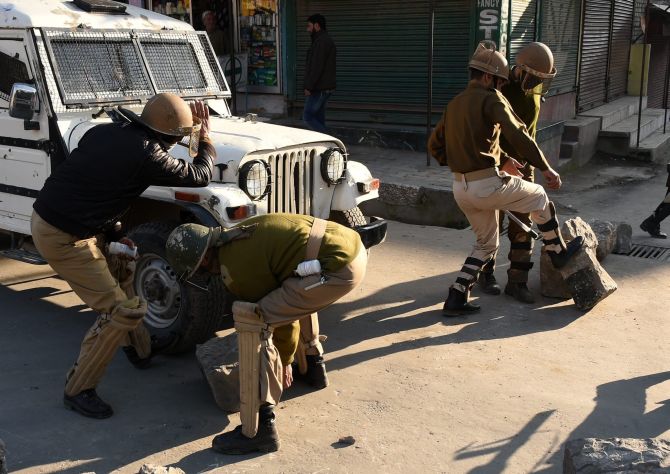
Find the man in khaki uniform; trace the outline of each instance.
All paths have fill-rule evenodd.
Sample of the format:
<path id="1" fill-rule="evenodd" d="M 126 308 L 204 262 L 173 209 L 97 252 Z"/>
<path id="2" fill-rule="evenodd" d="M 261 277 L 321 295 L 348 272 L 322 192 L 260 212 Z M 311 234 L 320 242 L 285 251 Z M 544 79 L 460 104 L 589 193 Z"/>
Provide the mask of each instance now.
<path id="1" fill-rule="evenodd" d="M 215 437 L 211 443 L 214 450 L 227 454 L 242 454 L 256 451 L 271 452 L 280 448 L 273 408 L 281 398 L 283 373 L 291 370 L 286 360 L 296 351 L 298 326 L 293 324 L 295 337 L 282 339 L 294 341 L 280 349 L 282 362 L 278 358 L 273 343 L 273 332 L 325 308 L 355 288 L 365 276 L 367 252 L 358 232 L 342 225 L 309 216 L 289 214 L 269 214 L 248 219 L 242 225 L 229 229 L 204 227 L 196 224 L 184 224 L 173 231 L 166 245 L 166 254 L 174 270 L 184 278 L 189 278 L 200 266 L 212 273 L 221 273 L 225 285 L 238 299 L 233 305 L 233 316 L 238 336 L 240 360 L 240 410 L 241 426 Z"/>
<path id="2" fill-rule="evenodd" d="M 522 48 L 517 54 L 515 60 L 516 65 L 510 72 L 510 81 L 501 88 L 501 92 L 511 105 L 513 111 L 525 124 L 530 137 L 535 140 L 538 120 L 540 113 L 541 95 L 548 91 L 550 82 L 556 74 L 552 51 L 544 43 L 532 42 Z M 533 266 L 532 258 L 533 240 L 516 222 L 510 219 L 507 233 L 510 243 L 509 259 L 510 267 L 507 272 L 508 280 L 505 289 L 505 293 L 524 303 L 534 303 L 534 298 L 527 285 L 529 273 Z M 495 265 L 495 254 L 484 267 L 478 281 L 484 292 L 491 294 L 500 294 L 500 287 L 497 283 L 494 275 Z M 504 169 L 508 156 L 516 156 L 515 148 L 502 135 L 501 140 L 502 155 L 500 160 Z M 533 165 L 520 159 L 522 166 L 519 170 L 524 180 L 534 183 L 534 169 Z M 529 213 L 513 213 L 516 217 L 527 225 L 531 225 L 531 217 Z"/>
<path id="3" fill-rule="evenodd" d="M 145 367 L 151 354 L 149 335 L 142 325 L 147 305 L 132 292 L 132 264 L 106 255 L 105 241 L 120 240 L 134 247 L 132 242 L 124 238 L 117 223 L 135 198 L 139 197 L 150 185 L 168 185 L 194 187 L 207 185 L 211 177 L 215 150 L 208 138 L 209 114 L 205 104 L 198 102 L 190 106 L 176 95 L 162 93 L 150 98 L 140 116 L 120 107 L 119 112 L 127 121 L 99 125 L 86 132 L 75 150 L 48 178 L 35 203 L 31 224 L 32 235 L 36 248 L 58 274 L 65 279 L 82 301 L 100 315 L 84 338 L 77 361 L 67 374 L 63 404 L 85 416 L 95 418 L 107 418 L 113 415 L 113 409 L 97 395 L 96 388 L 119 346 L 124 346 L 131 362 L 138 367 Z M 171 156 L 167 151 L 186 135 L 191 135 L 191 154 L 195 156 L 192 164 Z"/>
<path id="4" fill-rule="evenodd" d="M 583 238 L 579 237 L 566 244 L 562 238 L 554 206 L 541 186 L 520 179 L 516 161 L 508 160 L 508 166 L 500 171 L 500 134 L 504 135 L 520 157 L 540 169 L 549 189 L 559 189 L 561 182 L 559 174 L 550 167 L 541 151 L 529 135 L 522 121 L 514 114 L 509 103 L 498 89 L 508 81 L 509 71 L 505 56 L 481 43 L 470 61 L 471 80 L 466 90 L 454 98 L 449 104 L 429 140 L 429 150 L 439 163 L 450 167 L 454 175 L 453 190 L 455 199 L 466 216 L 476 235 L 476 244 L 450 289 L 442 311 L 445 316 L 465 315 L 480 310 L 479 306 L 468 302 L 469 293 L 482 268 L 496 253 L 499 243 L 499 223 L 498 210 L 503 209 L 519 212 L 528 212 L 542 233 L 544 245 L 555 267 L 562 268 L 582 245 Z"/>

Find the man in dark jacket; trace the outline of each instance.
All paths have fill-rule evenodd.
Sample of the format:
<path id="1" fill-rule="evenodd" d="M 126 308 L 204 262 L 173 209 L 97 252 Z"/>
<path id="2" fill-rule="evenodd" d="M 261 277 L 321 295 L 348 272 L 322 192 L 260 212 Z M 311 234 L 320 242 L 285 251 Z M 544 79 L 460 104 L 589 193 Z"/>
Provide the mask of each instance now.
<path id="1" fill-rule="evenodd" d="M 314 14 L 307 19 L 307 31 L 311 36 L 311 45 L 307 53 L 304 80 L 304 87 L 305 101 L 303 119 L 307 126 L 313 130 L 324 133 L 326 132 L 325 119 L 326 103 L 336 87 L 336 48 L 335 44 L 327 32 L 325 17 L 319 14 Z"/>
<path id="2" fill-rule="evenodd" d="M 152 185 L 195 187 L 206 186 L 211 178 L 215 150 L 208 138 L 209 114 L 205 104 L 198 102 L 190 106 L 175 94 L 159 94 L 149 99 L 140 117 L 128 110 L 119 110 L 129 121 L 96 126 L 87 132 L 65 162 L 58 167 L 46 181 L 34 205 L 31 228 L 35 246 L 52 267 L 87 305 L 101 314 L 85 336 L 78 359 L 67 375 L 64 398 L 65 405 L 85 416 L 96 418 L 107 418 L 113 414 L 112 408 L 97 396 L 95 389 L 119 346 L 131 344 L 146 359 L 151 356 L 147 332 L 141 328 L 147 305 L 129 290 L 133 286 L 118 282 L 129 278 L 123 272 L 111 271 L 105 256 L 104 240 L 119 240 L 134 248 L 130 239 L 123 239 L 118 221 L 133 201 Z M 190 135 L 193 164 L 173 157 L 167 151 L 186 135 Z M 138 367 L 143 362 L 129 357 Z"/>

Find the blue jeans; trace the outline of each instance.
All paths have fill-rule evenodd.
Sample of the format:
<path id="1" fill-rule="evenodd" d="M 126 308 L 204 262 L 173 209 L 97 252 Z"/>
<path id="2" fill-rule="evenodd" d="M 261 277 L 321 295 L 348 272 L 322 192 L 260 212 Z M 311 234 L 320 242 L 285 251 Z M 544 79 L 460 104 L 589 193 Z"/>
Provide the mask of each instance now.
<path id="1" fill-rule="evenodd" d="M 303 114 L 303 120 L 309 128 L 317 132 L 326 133 L 325 116 L 326 104 L 331 94 L 331 91 L 315 91 L 306 97 Z"/>

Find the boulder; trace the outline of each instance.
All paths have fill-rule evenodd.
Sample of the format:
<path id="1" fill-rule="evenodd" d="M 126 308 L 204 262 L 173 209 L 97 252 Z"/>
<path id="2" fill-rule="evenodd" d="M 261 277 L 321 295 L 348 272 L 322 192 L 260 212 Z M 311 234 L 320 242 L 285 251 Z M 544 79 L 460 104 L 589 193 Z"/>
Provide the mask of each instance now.
<path id="1" fill-rule="evenodd" d="M 541 251 L 540 268 L 540 282 L 541 294 L 546 297 L 562 299 L 563 300 L 571 299 L 572 296 L 560 272 L 554 268 L 549 257 L 544 249 Z"/>
<path id="2" fill-rule="evenodd" d="M 140 469 L 139 474 L 186 474 L 182 469 L 173 467 L 166 467 L 158 465 L 150 464 L 144 464 Z"/>
<path id="3" fill-rule="evenodd" d="M 643 439 L 629 438 L 610 438 L 606 439 L 586 438 L 566 441 L 564 452 L 563 473 L 568 474 L 631 473 L 641 473 L 666 474 L 670 473 L 670 441 L 654 438 Z"/>
<path id="4" fill-rule="evenodd" d="M 599 261 L 603 261 L 604 258 L 611 253 L 616 243 L 616 225 L 609 221 L 595 220 L 589 221 L 589 225 L 596 236 L 598 243 L 596 250 L 596 256 Z"/>
<path id="5" fill-rule="evenodd" d="M 567 297 L 567 294 L 571 295 L 577 307 L 582 310 L 592 309 L 596 304 L 604 299 L 617 289 L 617 285 L 611 277 L 599 263 L 597 257 L 598 240 L 596 235 L 589 225 L 579 217 L 566 221 L 562 228 L 562 234 L 567 243 L 578 235 L 584 236 L 584 244 L 578 253 L 560 270 L 555 270 L 547 256 L 541 263 L 541 283 L 544 282 L 541 291 L 543 295 L 556 295 L 556 297 Z M 561 288 L 557 282 L 559 278 L 555 273 L 560 273 L 560 277 L 565 283 L 565 288 Z"/>
<path id="6" fill-rule="evenodd" d="M 229 413 L 239 412 L 239 394 L 240 390 L 239 381 L 239 361 L 237 335 L 233 329 L 225 335 L 215 337 L 196 347 L 196 356 L 202 372 L 206 379 L 214 396 L 215 401 L 220 408 Z"/>
<path id="7" fill-rule="evenodd" d="M 612 252 L 616 254 L 621 254 L 628 255 L 632 250 L 632 227 L 628 223 L 622 222 L 616 222 L 616 240 L 615 245 Z"/>

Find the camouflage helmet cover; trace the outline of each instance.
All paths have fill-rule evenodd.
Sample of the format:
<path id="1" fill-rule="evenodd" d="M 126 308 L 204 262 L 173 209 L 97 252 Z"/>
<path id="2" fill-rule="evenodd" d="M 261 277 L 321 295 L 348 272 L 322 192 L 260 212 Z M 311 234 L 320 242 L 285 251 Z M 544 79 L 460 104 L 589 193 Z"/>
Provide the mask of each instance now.
<path id="1" fill-rule="evenodd" d="M 191 223 L 181 225 L 174 229 L 167 239 L 166 246 L 166 257 L 175 272 L 182 279 L 188 279 L 194 274 L 202 262 L 203 258 L 210 246 L 214 232 L 214 229 L 204 226 Z"/>

